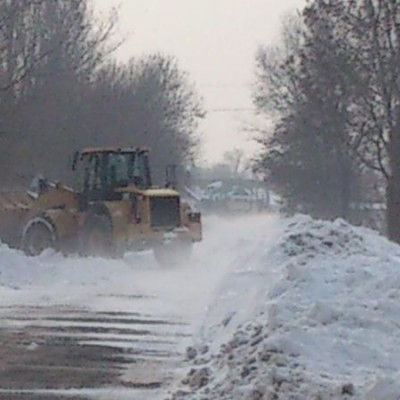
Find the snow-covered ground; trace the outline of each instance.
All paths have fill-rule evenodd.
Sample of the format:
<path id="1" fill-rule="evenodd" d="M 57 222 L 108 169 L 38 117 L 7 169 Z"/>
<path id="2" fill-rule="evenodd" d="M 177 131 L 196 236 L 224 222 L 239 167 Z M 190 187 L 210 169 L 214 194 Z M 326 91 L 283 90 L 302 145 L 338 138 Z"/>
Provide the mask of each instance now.
<path id="1" fill-rule="evenodd" d="M 22 252 L 9 249 L 0 243 L 0 301 L 2 306 L 22 304 L 41 305 L 73 305 L 104 309 L 131 307 L 137 312 L 147 312 L 155 311 L 161 314 L 168 314 L 189 318 L 189 322 L 195 324 L 202 318 L 215 289 L 240 254 L 252 240 L 249 234 L 255 225 L 268 225 L 268 230 L 273 232 L 278 221 L 276 216 L 267 216 L 261 223 L 258 217 L 251 217 L 235 219 L 211 217 L 204 221 L 204 241 L 196 245 L 191 258 L 186 264 L 172 267 L 162 267 L 157 264 L 151 252 L 133 253 L 126 254 L 123 259 L 81 258 L 76 256 L 64 257 L 60 254 L 49 251 L 38 257 L 26 257 Z M 151 304 L 146 304 L 141 311 L 140 298 L 152 298 Z M 135 301 L 129 300 L 124 303 L 123 298 L 135 297 Z"/>
<path id="2" fill-rule="evenodd" d="M 231 219 L 205 218 L 205 240 L 196 247 L 192 259 L 185 265 L 174 268 L 160 268 L 150 253 L 128 254 L 121 260 L 84 259 L 48 253 L 36 258 L 29 258 L 4 246 L 0 246 L 0 301 L 3 309 L 10 305 L 69 305 L 101 310 L 138 312 L 142 315 L 155 315 L 186 322 L 193 338 L 183 338 L 178 344 L 181 350 L 190 344 L 183 368 L 177 371 L 176 385 L 170 391 L 168 398 L 261 400 L 278 399 L 316 399 L 341 398 L 394 400 L 400 398 L 400 329 L 400 248 L 371 231 L 353 227 L 341 220 L 330 222 L 316 221 L 304 216 L 283 220 L 271 215 L 257 215 Z"/>

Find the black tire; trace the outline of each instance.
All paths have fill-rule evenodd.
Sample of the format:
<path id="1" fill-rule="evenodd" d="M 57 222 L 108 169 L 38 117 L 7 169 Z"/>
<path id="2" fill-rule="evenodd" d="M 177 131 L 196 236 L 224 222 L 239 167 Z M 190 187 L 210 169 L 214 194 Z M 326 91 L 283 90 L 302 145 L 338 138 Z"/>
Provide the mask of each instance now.
<path id="1" fill-rule="evenodd" d="M 159 265 L 164 266 L 172 267 L 173 266 L 180 266 L 190 261 L 192 252 L 193 245 L 192 241 L 186 240 L 181 240 L 176 242 L 165 244 L 161 244 L 153 248 L 153 253 L 156 260 Z"/>
<path id="2" fill-rule="evenodd" d="M 57 233 L 55 228 L 53 224 L 49 220 L 44 217 L 35 217 L 28 222 L 25 226 L 22 236 L 22 248 L 25 253 L 30 256 L 37 256 L 47 249 L 53 249 L 57 250 Z"/>
<path id="3" fill-rule="evenodd" d="M 84 256 L 97 256 L 106 258 L 115 257 L 115 251 L 113 241 L 113 232 L 111 220 L 107 215 L 101 214 L 90 214 L 81 232 L 79 240 L 80 254 Z"/>

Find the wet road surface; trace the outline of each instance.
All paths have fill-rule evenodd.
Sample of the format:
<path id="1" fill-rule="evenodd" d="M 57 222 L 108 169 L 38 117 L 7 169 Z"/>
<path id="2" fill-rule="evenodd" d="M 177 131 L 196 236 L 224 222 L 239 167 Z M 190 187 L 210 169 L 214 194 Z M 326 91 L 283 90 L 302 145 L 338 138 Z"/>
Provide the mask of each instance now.
<path id="1" fill-rule="evenodd" d="M 104 399 L 116 400 L 155 399 L 162 391 L 171 377 L 170 373 L 181 356 L 178 350 L 178 345 L 188 334 L 187 326 L 184 322 L 131 312 L 99 311 L 71 308 L 67 306 L 31 307 L 12 306 L 0 309 L 0 400 Z"/>

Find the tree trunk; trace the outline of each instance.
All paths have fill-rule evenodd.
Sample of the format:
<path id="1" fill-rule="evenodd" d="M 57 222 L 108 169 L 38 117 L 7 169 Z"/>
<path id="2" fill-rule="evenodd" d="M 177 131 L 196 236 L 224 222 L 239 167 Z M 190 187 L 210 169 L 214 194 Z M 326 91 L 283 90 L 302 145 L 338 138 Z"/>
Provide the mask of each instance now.
<path id="1" fill-rule="evenodd" d="M 387 190 L 386 212 L 387 228 L 387 232 L 389 239 L 395 242 L 400 244 L 400 174 L 393 174 L 388 181 Z"/>
<path id="2" fill-rule="evenodd" d="M 338 161 L 340 178 L 339 182 L 340 186 L 340 209 L 338 210 L 340 213 L 340 217 L 346 220 L 350 221 L 350 213 L 351 191 L 351 184 L 353 173 L 353 171 L 348 160 L 348 156 L 349 155 L 345 154 L 346 149 L 338 149 Z M 355 184 L 354 180 L 352 184 Z"/>
<path id="3" fill-rule="evenodd" d="M 387 185 L 386 214 L 387 232 L 388 238 L 393 241 L 400 244 L 400 139 L 396 135 L 392 135 L 389 146 L 390 176 Z"/>

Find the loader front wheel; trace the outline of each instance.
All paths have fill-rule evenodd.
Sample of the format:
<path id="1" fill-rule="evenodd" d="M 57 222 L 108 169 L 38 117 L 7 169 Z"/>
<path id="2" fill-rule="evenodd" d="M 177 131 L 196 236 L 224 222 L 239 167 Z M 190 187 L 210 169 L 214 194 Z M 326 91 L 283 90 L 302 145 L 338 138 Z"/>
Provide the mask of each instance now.
<path id="1" fill-rule="evenodd" d="M 30 256 L 37 256 L 47 249 L 56 249 L 57 241 L 57 235 L 54 227 L 50 221 L 45 218 L 41 217 L 36 217 L 28 222 L 24 229 L 23 233 L 22 242 L 22 248 L 25 253 Z"/>
<path id="2" fill-rule="evenodd" d="M 112 234 L 112 225 L 110 219 L 105 215 L 94 214 L 89 216 L 88 220 L 83 228 L 80 243 L 81 249 L 80 253 L 85 256 L 97 256 L 106 258 L 115 257 L 115 253 L 114 248 Z"/>
<path id="3" fill-rule="evenodd" d="M 181 266 L 185 263 L 189 262 L 191 257 L 193 244 L 190 240 L 184 241 L 183 240 L 178 242 L 165 244 L 161 244 L 153 248 L 154 257 L 159 265 L 168 267 Z"/>

